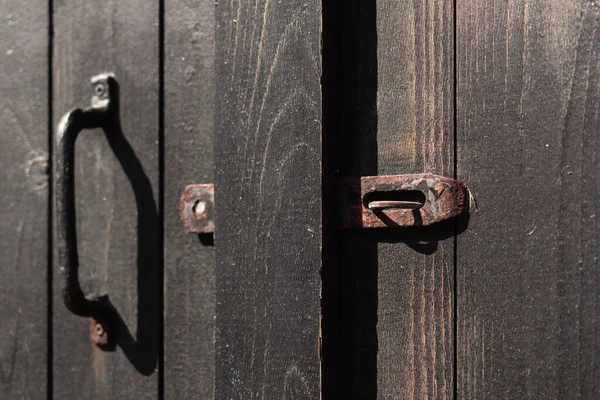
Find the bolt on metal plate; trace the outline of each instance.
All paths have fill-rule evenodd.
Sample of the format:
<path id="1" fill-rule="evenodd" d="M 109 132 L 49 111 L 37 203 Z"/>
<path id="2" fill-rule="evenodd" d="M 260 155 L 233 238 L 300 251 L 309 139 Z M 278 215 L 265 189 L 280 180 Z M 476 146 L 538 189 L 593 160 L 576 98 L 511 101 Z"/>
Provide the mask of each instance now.
<path id="1" fill-rule="evenodd" d="M 186 231 L 190 233 L 213 233 L 215 227 L 214 220 L 215 214 L 214 191 L 214 184 L 195 184 L 186 186 L 180 201 L 180 217 L 184 224 Z"/>

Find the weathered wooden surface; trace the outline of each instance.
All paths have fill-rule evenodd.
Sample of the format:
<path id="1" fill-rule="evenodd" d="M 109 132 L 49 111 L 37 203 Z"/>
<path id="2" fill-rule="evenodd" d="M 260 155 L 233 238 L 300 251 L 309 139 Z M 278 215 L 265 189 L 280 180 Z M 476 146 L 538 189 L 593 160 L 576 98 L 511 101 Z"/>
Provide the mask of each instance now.
<path id="1" fill-rule="evenodd" d="M 457 8 L 458 122 L 458 177 L 470 184 L 478 201 L 479 211 L 464 234 L 458 238 L 458 334 L 457 397 L 465 399 L 501 398 L 512 399 L 587 399 L 600 397 L 600 379 L 598 339 L 600 320 L 598 246 L 600 210 L 598 176 L 599 153 L 600 59 L 600 9 L 597 3 L 584 1 L 514 1 L 487 3 L 472 1 L 461 2 Z"/>
<path id="2" fill-rule="evenodd" d="M 185 232 L 178 213 L 179 198 L 186 185 L 193 183 L 213 183 L 214 79 L 214 1 L 169 0 L 165 5 L 165 134 L 165 328 L 165 399 L 213 399 L 214 381 L 214 342 L 215 306 L 214 249 L 210 242 L 211 237 L 203 237 Z"/>
<path id="3" fill-rule="evenodd" d="M 215 198 L 218 205 L 215 238 L 217 267 L 216 296 L 216 398 L 320 398 L 319 374 L 320 257 L 320 161 L 321 157 L 320 138 L 321 103 L 320 96 L 320 1 L 311 0 L 278 2 L 260 0 L 255 4 L 241 1 L 219 2 L 217 6 L 216 66 L 217 84 L 215 153 L 216 167 Z"/>
<path id="4" fill-rule="evenodd" d="M 47 271 L 48 267 L 48 202 L 49 198 L 48 163 L 48 17 L 47 2 L 34 0 L 25 8 L 17 2 L 0 0 L 0 36 L 2 40 L 0 51 L 0 124 L 2 128 L 0 132 L 0 219 L 2 226 L 0 230 L 0 304 L 0 395 L 1 399 L 44 399 L 47 393 L 48 303 Z"/>
<path id="5" fill-rule="evenodd" d="M 341 87 L 340 62 L 343 20 L 340 16 L 340 5 L 338 1 L 322 2 L 321 40 L 322 70 L 321 82 L 322 122 L 321 145 L 322 149 L 321 164 L 321 178 L 322 182 L 321 195 L 321 317 L 321 399 L 339 399 L 338 383 L 339 315 L 339 252 L 339 241 L 337 227 L 339 221 L 337 184 L 338 180 L 339 127 L 341 122 L 339 106 L 339 96 Z"/>
<path id="6" fill-rule="evenodd" d="M 94 347 L 89 340 L 90 320 L 69 314 L 63 305 L 60 293 L 59 265 L 54 264 L 53 363 L 54 397 L 64 399 L 118 398 L 151 399 L 158 397 L 158 369 L 161 299 L 160 276 L 161 272 L 158 199 L 159 153 L 159 58 L 158 3 L 145 1 L 115 1 L 93 2 L 80 0 L 54 3 L 54 41 L 53 58 L 54 120 L 58 121 L 69 108 L 89 106 L 91 94 L 90 76 L 106 71 L 114 72 L 120 85 L 120 108 L 122 132 L 114 128 L 105 134 L 100 130 L 82 132 L 75 148 L 75 176 L 81 283 L 86 294 L 106 294 L 120 316 L 112 333 L 116 337 L 117 347 L 115 352 L 104 352 Z"/>
<path id="7" fill-rule="evenodd" d="M 341 120 L 340 151 L 340 175 L 344 177 L 428 172 L 452 177 L 454 173 L 453 89 L 453 7 L 451 2 L 433 1 L 386 1 L 373 2 L 348 1 L 342 3 L 344 26 L 342 30 L 340 109 Z M 451 398 L 453 391 L 453 289 L 454 283 L 452 226 L 413 234 L 396 231 L 368 232 L 347 232 L 340 235 L 340 264 L 339 392 L 342 398 Z"/>

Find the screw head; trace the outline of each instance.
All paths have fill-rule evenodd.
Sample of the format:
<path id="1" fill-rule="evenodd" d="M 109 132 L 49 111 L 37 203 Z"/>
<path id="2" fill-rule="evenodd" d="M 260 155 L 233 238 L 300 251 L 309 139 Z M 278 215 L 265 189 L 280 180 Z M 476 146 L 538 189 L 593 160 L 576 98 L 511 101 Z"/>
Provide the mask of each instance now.
<path id="1" fill-rule="evenodd" d="M 96 96 L 101 97 L 105 94 L 106 90 L 105 85 L 101 83 L 97 83 L 94 88 L 94 92 Z"/>
<path id="2" fill-rule="evenodd" d="M 92 343 L 100 347 L 106 346 L 108 343 L 108 337 L 107 332 L 102 323 L 92 319 L 91 329 L 90 336 Z"/>
<path id="3" fill-rule="evenodd" d="M 205 202 L 201 200 L 198 200 L 193 206 L 192 210 L 193 210 L 195 217 L 199 217 L 205 214 L 207 209 L 207 206 Z"/>

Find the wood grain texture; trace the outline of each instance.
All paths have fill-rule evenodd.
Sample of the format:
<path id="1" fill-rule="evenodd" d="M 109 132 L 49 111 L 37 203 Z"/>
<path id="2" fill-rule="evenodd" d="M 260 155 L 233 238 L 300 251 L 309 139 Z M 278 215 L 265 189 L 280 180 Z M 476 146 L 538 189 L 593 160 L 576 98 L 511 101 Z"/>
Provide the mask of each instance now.
<path id="1" fill-rule="evenodd" d="M 48 259 L 48 200 L 49 196 L 48 173 L 48 16 L 47 1 L 27 0 L 27 6 L 8 0 L 0 0 L 0 35 L 2 42 L 0 49 L 0 124 L 2 128 L 0 132 L 0 220 L 2 224 L 0 231 L 0 257 L 2 261 L 0 268 L 0 317 L 2 328 L 0 332 L 0 399 L 46 399 L 47 385 L 47 322 L 48 292 L 47 281 Z"/>
<path id="2" fill-rule="evenodd" d="M 319 384 L 320 258 L 320 123 L 321 111 L 320 88 L 320 2 L 315 0 L 289 1 L 260 0 L 252 3 L 240 1 L 219 2 L 217 6 L 216 69 L 217 73 L 216 158 L 215 200 L 218 206 L 215 237 L 217 267 L 216 378 L 215 398 L 320 398 Z"/>
<path id="3" fill-rule="evenodd" d="M 165 2 L 165 173 L 165 383 L 165 399 L 212 399 L 214 390 L 214 360 L 215 292 L 214 248 L 204 238 L 185 232 L 178 213 L 179 198 L 186 185 L 193 183 L 212 183 L 214 178 L 213 167 L 214 97 L 214 1 L 169 0 Z"/>
<path id="4" fill-rule="evenodd" d="M 454 160 L 453 105 L 453 4 L 446 1 L 385 1 L 371 2 L 343 1 L 342 65 L 340 160 L 341 177 L 429 172 L 452 177 Z M 453 228 L 447 226 L 439 229 L 407 233 L 399 231 L 363 232 L 347 232 L 340 235 L 340 334 L 339 391 L 342 398 L 451 398 L 453 391 Z"/>
<path id="5" fill-rule="evenodd" d="M 511 399 L 579 399 L 598 398 L 600 391 L 599 347 L 598 342 L 600 303 L 598 296 L 599 185 L 600 140 L 598 136 L 600 97 L 600 9 L 597 3 L 586 1 L 513 1 L 489 3 L 462 1 L 457 9 L 458 121 L 458 176 L 470 185 L 478 201 L 479 211 L 468 230 L 458 241 L 458 350 L 457 383 L 458 397 L 466 399 L 498 398 Z"/>
<path id="6" fill-rule="evenodd" d="M 91 95 L 90 76 L 106 71 L 114 72 L 120 85 L 120 120 L 122 131 L 111 129 L 104 134 L 101 130 L 85 131 L 80 135 L 75 151 L 75 177 L 80 266 L 80 278 L 84 292 L 89 295 L 107 295 L 120 317 L 114 321 L 112 333 L 117 343 L 116 352 L 104 352 L 92 345 L 89 338 L 90 320 L 69 314 L 63 304 L 60 294 L 59 265 L 55 264 L 53 332 L 54 344 L 54 397 L 64 399 L 120 398 L 137 399 L 152 399 L 158 397 L 158 359 L 160 320 L 160 277 L 158 199 L 159 58 L 158 3 L 145 1 L 115 1 L 93 2 L 79 0 L 70 2 L 56 1 L 54 5 L 54 120 L 58 121 L 65 112 L 74 107 L 88 107 Z"/>

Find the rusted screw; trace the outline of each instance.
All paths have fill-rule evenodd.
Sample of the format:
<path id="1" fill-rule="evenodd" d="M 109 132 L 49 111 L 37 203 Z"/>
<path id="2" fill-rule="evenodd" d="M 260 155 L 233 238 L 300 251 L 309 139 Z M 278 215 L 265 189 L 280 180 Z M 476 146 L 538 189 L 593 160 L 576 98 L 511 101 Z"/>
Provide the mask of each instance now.
<path id="1" fill-rule="evenodd" d="M 90 335 L 92 343 L 100 347 L 105 346 L 108 344 L 107 332 L 102 324 L 102 323 L 96 321 L 92 321 L 92 323 Z"/>
<path id="2" fill-rule="evenodd" d="M 199 217 L 205 214 L 207 206 L 205 202 L 201 200 L 197 200 L 193 207 L 194 216 Z"/>
<path id="3" fill-rule="evenodd" d="M 95 94 L 99 97 L 103 96 L 105 92 L 105 86 L 102 84 L 97 84 L 96 86 L 95 84 L 94 90 Z"/>

